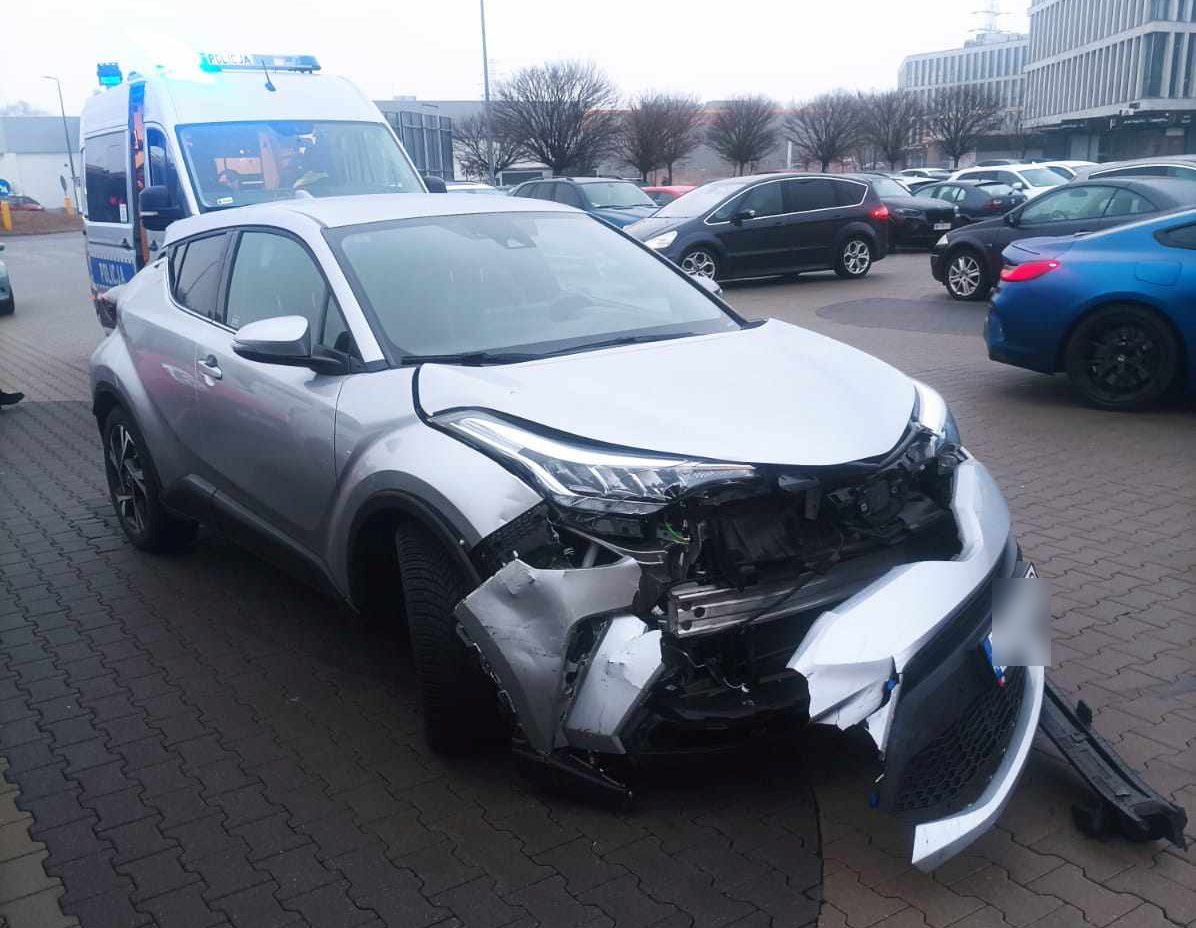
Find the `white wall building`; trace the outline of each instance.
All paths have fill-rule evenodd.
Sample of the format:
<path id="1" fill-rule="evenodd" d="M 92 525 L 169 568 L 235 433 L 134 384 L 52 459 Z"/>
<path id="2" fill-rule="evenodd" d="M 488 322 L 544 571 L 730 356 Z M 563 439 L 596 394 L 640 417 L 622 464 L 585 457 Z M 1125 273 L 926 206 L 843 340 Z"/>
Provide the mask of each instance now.
<path id="1" fill-rule="evenodd" d="M 942 88 L 966 84 L 985 87 L 1008 108 L 1021 106 L 1024 88 L 1023 68 L 1026 61 L 1029 42 L 1027 35 L 995 31 L 982 33 L 959 48 L 911 55 L 904 59 L 899 70 L 898 87 L 915 93 L 924 105 L 928 105 L 936 92 Z"/>
<path id="2" fill-rule="evenodd" d="M 62 119 L 58 116 L 0 116 L 0 178 L 8 182 L 14 193 L 30 196 L 42 203 L 46 208 L 62 208 L 64 196 L 61 178 L 66 181 L 69 194 L 71 178 Z M 70 141 L 78 172 L 79 164 L 78 117 L 68 117 L 67 124 L 70 134 Z"/>

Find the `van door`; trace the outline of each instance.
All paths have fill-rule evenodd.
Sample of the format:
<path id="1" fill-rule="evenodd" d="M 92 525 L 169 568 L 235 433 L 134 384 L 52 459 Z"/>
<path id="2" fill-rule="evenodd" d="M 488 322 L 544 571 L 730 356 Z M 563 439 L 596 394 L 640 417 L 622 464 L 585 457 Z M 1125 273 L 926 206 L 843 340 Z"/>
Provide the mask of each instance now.
<path id="1" fill-rule="evenodd" d="M 130 280 L 136 271 L 132 217 L 130 209 L 130 184 L 126 130 L 118 129 L 93 135 L 84 140 L 84 195 L 86 248 L 93 296 Z"/>
<path id="2" fill-rule="evenodd" d="M 169 137 L 162 127 L 150 124 L 146 129 L 146 143 L 148 175 L 148 185 L 165 187 L 171 195 L 171 205 L 179 209 L 184 217 L 189 212 L 182 189 L 174 155 Z M 155 230 L 144 228 L 142 233 L 146 239 L 150 262 L 161 251 L 165 237 L 165 230 Z M 144 227 L 144 220 L 138 217 Z"/>

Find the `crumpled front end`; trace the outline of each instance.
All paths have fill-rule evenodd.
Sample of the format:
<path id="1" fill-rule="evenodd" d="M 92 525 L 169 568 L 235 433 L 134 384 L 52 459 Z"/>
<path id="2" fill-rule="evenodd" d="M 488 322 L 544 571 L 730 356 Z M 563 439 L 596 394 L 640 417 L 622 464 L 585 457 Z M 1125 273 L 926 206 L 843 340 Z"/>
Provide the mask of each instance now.
<path id="1" fill-rule="evenodd" d="M 918 428 L 885 458 L 837 468 L 755 470 L 706 483 L 651 511 L 635 514 L 557 507 L 546 501 L 477 546 L 473 555 L 485 580 L 456 610 L 462 633 L 478 650 L 529 753 L 608 779 L 613 759 L 732 746 L 766 731 L 805 725 L 866 726 L 887 765 L 876 803 L 917 824 L 915 863 L 928 868 L 942 861 L 990 826 L 1007 799 L 1025 760 L 1042 696 L 1042 670 L 1012 671 L 1002 687 L 982 647 L 991 625 L 991 588 L 996 577 L 1012 575 L 1018 560 L 1005 503 L 986 469 L 956 446 Z"/>

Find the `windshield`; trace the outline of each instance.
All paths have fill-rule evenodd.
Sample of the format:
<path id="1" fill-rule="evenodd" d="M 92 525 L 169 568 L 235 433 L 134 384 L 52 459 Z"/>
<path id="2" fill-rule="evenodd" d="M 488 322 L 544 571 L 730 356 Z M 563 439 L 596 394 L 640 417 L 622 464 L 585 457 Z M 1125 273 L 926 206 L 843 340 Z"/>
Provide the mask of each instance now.
<path id="1" fill-rule="evenodd" d="M 641 340 L 735 330 L 740 324 L 707 294 L 639 246 L 590 217 L 581 214 L 504 212 L 430 217 L 330 230 L 326 235 L 382 343 L 393 359 L 412 361 L 430 357 L 451 362 L 450 356 L 481 352 L 537 356 L 579 350 L 613 340 Z"/>
<path id="2" fill-rule="evenodd" d="M 910 195 L 910 191 L 897 181 L 889 178 L 882 178 L 870 177 L 868 179 L 879 197 L 901 197 Z"/>
<path id="3" fill-rule="evenodd" d="M 747 182 L 737 178 L 711 182 L 698 187 L 686 193 L 664 206 L 654 214 L 654 218 L 688 218 L 702 215 L 717 205 L 724 199 L 744 187 Z"/>
<path id="4" fill-rule="evenodd" d="M 1048 168 L 1030 168 L 1019 170 L 1020 175 L 1031 185 L 1038 187 L 1046 187 L 1060 185 L 1066 182 L 1066 178 Z"/>
<path id="5" fill-rule="evenodd" d="M 418 176 L 403 155 L 391 131 L 380 123 L 284 121 L 199 124 L 178 127 L 179 139 L 199 203 L 203 209 L 224 208 L 295 196 L 301 190 L 313 196 L 326 196 L 375 193 L 423 192 Z"/>
<path id="6" fill-rule="evenodd" d="M 656 204 L 637 186 L 628 182 L 604 182 L 584 183 L 582 187 L 593 208 L 622 208 L 646 206 L 652 207 Z"/>

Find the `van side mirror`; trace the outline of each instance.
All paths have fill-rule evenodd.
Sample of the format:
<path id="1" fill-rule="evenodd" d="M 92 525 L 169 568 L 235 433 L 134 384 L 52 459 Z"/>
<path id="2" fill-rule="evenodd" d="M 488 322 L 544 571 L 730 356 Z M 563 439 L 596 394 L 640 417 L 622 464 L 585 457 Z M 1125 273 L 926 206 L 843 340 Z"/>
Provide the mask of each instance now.
<path id="1" fill-rule="evenodd" d="M 232 346 L 234 353 L 247 360 L 270 364 L 309 368 L 318 373 L 333 375 L 347 373 L 350 366 L 345 358 L 318 346 L 312 348 L 307 317 L 294 315 L 268 318 L 248 323 L 237 331 Z"/>
<path id="2" fill-rule="evenodd" d="M 443 178 L 433 175 L 423 174 L 422 178 L 429 193 L 447 193 L 447 187 Z"/>
<path id="3" fill-rule="evenodd" d="M 168 188 L 163 185 L 151 185 L 141 191 L 138 198 L 139 209 L 144 225 L 152 231 L 163 231 L 170 223 L 185 216 L 185 212 L 180 205 L 175 203 Z"/>

